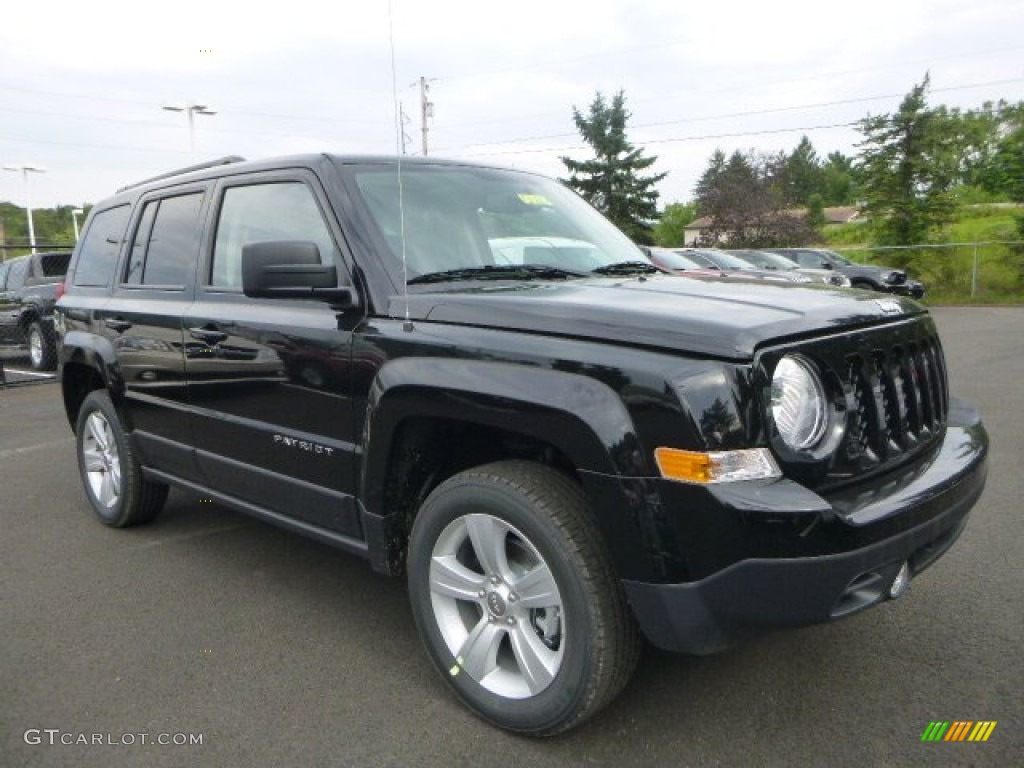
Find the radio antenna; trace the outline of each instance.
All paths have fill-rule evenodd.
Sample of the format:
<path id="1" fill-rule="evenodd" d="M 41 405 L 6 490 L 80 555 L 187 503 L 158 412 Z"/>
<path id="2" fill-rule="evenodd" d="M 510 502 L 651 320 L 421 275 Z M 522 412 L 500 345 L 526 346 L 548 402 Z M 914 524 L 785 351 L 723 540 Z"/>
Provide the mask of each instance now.
<path id="1" fill-rule="evenodd" d="M 401 111 L 398 98 L 395 56 L 393 13 L 392 8 L 392 0 L 388 0 L 389 37 L 392 83 L 393 106 L 395 125 L 395 137 L 400 233 L 402 273 L 402 285 L 404 305 L 404 316 L 403 331 L 410 332 L 414 330 L 410 315 L 408 288 L 408 278 L 406 244 L 406 234 L 404 208 L 404 193 L 402 171 L 402 135 L 404 127 L 401 122 Z"/>

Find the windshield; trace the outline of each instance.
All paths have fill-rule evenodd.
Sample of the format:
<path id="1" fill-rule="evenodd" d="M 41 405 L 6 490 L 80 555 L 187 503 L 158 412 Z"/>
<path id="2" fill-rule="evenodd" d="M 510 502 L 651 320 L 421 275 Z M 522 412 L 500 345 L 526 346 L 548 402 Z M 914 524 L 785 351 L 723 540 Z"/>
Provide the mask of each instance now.
<path id="1" fill-rule="evenodd" d="M 652 250 L 651 258 L 653 262 L 666 269 L 685 270 L 703 269 L 705 267 L 693 260 L 677 252 L 663 249 Z"/>
<path id="2" fill-rule="evenodd" d="M 522 277 L 523 271 L 483 269 L 489 267 L 537 266 L 582 273 L 624 262 L 645 262 L 642 252 L 629 239 L 577 195 L 551 179 L 510 171 L 465 167 L 410 165 L 402 168 L 402 209 L 404 213 L 405 249 L 408 279 L 457 270 L 479 270 L 482 275 Z M 397 174 L 393 165 L 356 168 L 354 175 L 359 191 L 398 264 L 403 250 Z"/>
<path id="3" fill-rule="evenodd" d="M 797 268 L 796 264 L 790 260 L 782 256 L 773 253 L 755 250 L 739 250 L 733 252 L 737 257 L 748 262 L 753 265 L 760 268 L 774 270 L 792 270 Z"/>
<path id="4" fill-rule="evenodd" d="M 751 264 L 740 259 L 732 255 L 716 249 L 702 249 L 693 251 L 682 251 L 682 254 L 688 257 L 704 261 L 715 268 L 730 270 L 747 270 L 756 269 Z"/>
<path id="5" fill-rule="evenodd" d="M 852 266 L 854 263 L 834 251 L 821 251 L 822 255 L 828 260 L 836 264 L 844 266 Z"/>

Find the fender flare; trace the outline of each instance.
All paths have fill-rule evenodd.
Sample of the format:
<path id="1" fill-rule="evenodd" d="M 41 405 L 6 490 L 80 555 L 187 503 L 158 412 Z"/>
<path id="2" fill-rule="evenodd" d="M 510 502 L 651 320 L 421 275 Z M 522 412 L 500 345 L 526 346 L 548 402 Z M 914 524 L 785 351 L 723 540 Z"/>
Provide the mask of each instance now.
<path id="1" fill-rule="evenodd" d="M 120 372 L 116 350 L 110 340 L 98 335 L 81 331 L 69 331 L 64 337 L 59 350 L 59 359 L 61 371 L 62 391 L 68 417 L 74 427 L 74 416 L 70 410 L 68 387 L 68 378 L 64 373 L 69 366 L 83 366 L 97 373 L 127 429 L 131 431 L 132 425 L 124 406 L 125 384 Z"/>
<path id="2" fill-rule="evenodd" d="M 603 382 L 586 375 L 518 364 L 446 358 L 402 358 L 385 364 L 375 379 L 370 392 L 363 437 L 363 459 L 359 486 L 363 521 L 374 569 L 391 574 L 400 571 L 406 524 L 395 512 L 383 509 L 385 488 L 396 435 L 406 419 L 425 416 L 498 428 L 542 441 L 555 447 L 573 463 L 614 559 L 629 573 L 637 562 L 648 559 L 637 542 L 647 537 L 622 535 L 624 527 L 643 526 L 648 517 L 639 507 L 648 495 L 628 490 L 636 483 L 643 484 L 653 475 L 639 443 L 631 417 L 619 395 Z"/>

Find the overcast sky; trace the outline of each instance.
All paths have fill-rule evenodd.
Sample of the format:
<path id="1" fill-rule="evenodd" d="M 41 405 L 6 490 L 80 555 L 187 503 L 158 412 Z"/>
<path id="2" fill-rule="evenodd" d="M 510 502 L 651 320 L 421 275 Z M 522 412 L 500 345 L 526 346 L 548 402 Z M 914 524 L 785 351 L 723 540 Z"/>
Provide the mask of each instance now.
<path id="1" fill-rule="evenodd" d="M 435 114 L 430 126 L 430 154 L 563 174 L 559 155 L 586 156 L 572 122 L 572 106 L 587 108 L 597 90 L 626 92 L 631 140 L 659 158 L 654 170 L 670 172 L 660 187 L 663 202 L 686 201 L 714 149 L 790 150 L 806 132 L 821 156 L 836 149 L 852 155 L 859 134 L 846 125 L 867 115 L 894 111 L 901 97 L 930 70 L 931 103 L 973 108 L 988 100 L 1024 101 L 1024 3 L 1019 0 L 870 0 L 841 4 L 808 0 L 685 2 L 674 0 L 519 0 L 510 2 L 391 0 L 397 96 L 409 114 L 410 154 L 420 152 L 419 77 L 428 77 Z M 47 173 L 30 175 L 29 192 L 36 207 L 97 202 L 122 185 L 191 163 L 186 117 L 160 109 L 163 105 L 206 104 L 218 114 L 196 117 L 196 161 L 234 153 L 253 159 L 297 152 L 395 153 L 396 140 L 387 0 L 290 0 L 274 3 L 176 0 L 162 3 L 97 1 L 89 2 L 6 2 L 0 16 L 0 165 L 42 165 Z M 1 173 L 0 198 L 25 205 L 25 186 L 19 173 Z"/>

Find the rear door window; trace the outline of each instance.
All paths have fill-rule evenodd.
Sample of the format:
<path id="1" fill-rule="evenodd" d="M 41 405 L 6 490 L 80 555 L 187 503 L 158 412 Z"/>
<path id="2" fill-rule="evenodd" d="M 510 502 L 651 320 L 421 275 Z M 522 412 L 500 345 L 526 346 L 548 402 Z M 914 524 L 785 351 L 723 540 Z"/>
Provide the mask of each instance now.
<path id="1" fill-rule="evenodd" d="M 197 259 L 200 240 L 199 224 L 204 192 L 196 192 L 147 202 L 133 243 L 124 281 L 129 284 L 180 288 L 189 282 Z"/>

